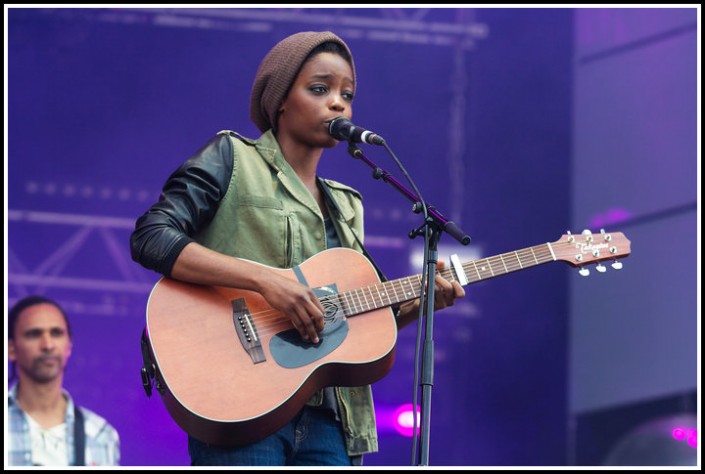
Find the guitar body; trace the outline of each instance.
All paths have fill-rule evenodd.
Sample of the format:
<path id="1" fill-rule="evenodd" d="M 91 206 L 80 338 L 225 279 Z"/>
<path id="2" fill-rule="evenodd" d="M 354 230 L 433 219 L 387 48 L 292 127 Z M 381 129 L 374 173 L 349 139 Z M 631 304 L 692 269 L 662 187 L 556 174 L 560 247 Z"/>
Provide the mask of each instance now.
<path id="1" fill-rule="evenodd" d="M 384 307 L 337 321 L 330 337 L 324 329 L 321 343 L 313 345 L 293 336 L 293 325 L 269 305 L 258 293 L 234 288 L 203 286 L 162 278 L 152 290 L 147 307 L 147 330 L 158 389 L 169 413 L 181 428 L 196 438 L 208 443 L 225 446 L 241 445 L 260 440 L 286 424 L 318 389 L 328 386 L 358 386 L 370 384 L 384 377 L 392 368 L 397 334 L 396 323 L 390 307 Z M 338 293 L 380 283 L 375 270 L 364 256 L 350 249 L 336 248 L 319 253 L 299 266 L 297 270 L 268 268 L 294 280 L 303 280 L 313 289 L 321 288 Z M 259 343 L 255 354 L 248 351 L 241 337 L 243 329 Z M 296 360 L 295 367 L 283 364 L 286 357 Z M 244 315 L 248 322 L 239 324 L 237 314 Z"/>
<path id="2" fill-rule="evenodd" d="M 302 341 L 290 321 L 270 306 L 258 293 L 234 288 L 201 286 L 163 278 L 154 286 L 147 307 L 147 329 L 150 362 L 143 379 L 153 377 L 169 413 L 181 428 L 196 438 L 215 445 L 234 446 L 258 441 L 285 425 L 317 390 L 326 386 L 358 386 L 370 384 L 384 377 L 392 367 L 397 334 L 396 322 L 390 306 L 421 297 L 422 277 L 415 275 L 381 283 L 372 265 L 362 254 L 346 248 L 335 248 L 319 253 L 293 269 L 268 269 L 310 286 L 325 309 L 325 328 L 320 335 L 321 342 L 315 345 Z M 581 235 L 564 234 L 559 240 L 465 263 L 451 259 L 452 267 L 441 270 L 440 275 L 463 286 L 554 261 L 562 261 L 579 268 L 582 276 L 589 274 L 586 265 L 595 263 L 598 274 L 607 270 L 601 262 L 612 261 L 611 267 L 618 270 L 623 265 L 616 259 L 630 255 L 630 241 L 620 232 L 593 234 L 586 230 Z"/>

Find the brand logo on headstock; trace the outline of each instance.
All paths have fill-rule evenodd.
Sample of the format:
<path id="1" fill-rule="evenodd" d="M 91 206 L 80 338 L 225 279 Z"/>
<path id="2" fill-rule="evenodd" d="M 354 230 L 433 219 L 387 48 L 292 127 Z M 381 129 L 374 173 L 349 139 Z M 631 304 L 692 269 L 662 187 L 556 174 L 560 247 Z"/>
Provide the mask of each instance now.
<path id="1" fill-rule="evenodd" d="M 582 253 L 592 253 L 593 250 L 597 250 L 604 249 L 609 247 L 609 243 L 601 243 L 597 244 L 593 243 L 577 243 L 576 248 Z"/>

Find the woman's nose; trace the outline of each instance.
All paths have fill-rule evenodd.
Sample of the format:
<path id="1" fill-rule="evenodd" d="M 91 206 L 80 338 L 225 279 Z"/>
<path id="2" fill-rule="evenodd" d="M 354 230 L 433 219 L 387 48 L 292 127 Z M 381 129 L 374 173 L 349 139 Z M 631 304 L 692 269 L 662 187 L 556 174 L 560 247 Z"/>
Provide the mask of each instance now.
<path id="1" fill-rule="evenodd" d="M 333 110 L 340 111 L 340 112 L 344 111 L 346 106 L 345 102 L 341 96 L 337 94 L 336 94 L 332 96 L 331 102 L 328 106 Z"/>

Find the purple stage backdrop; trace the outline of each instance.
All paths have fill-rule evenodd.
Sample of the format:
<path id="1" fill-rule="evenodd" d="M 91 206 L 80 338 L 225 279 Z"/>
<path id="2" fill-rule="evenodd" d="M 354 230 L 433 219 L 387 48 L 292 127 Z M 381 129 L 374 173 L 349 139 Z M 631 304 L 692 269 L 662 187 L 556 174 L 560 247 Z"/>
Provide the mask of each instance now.
<path id="1" fill-rule="evenodd" d="M 593 445 L 600 432 L 580 429 L 598 410 L 697 391 L 699 315 L 696 302 L 697 184 L 696 34 L 700 12 L 695 8 L 616 9 L 524 8 L 306 8 L 196 9 L 144 8 L 7 8 L 6 133 L 6 305 L 37 292 L 59 300 L 70 315 L 76 336 L 65 384 L 77 401 L 106 417 L 120 432 L 124 466 L 183 466 L 189 463 L 185 433 L 173 422 L 157 394 L 148 399 L 142 386 L 140 340 L 149 293 L 160 276 L 131 261 L 128 240 L 136 218 L 155 200 L 166 177 L 217 132 L 228 128 L 254 138 L 259 134 L 248 118 L 249 92 L 259 60 L 281 38 L 302 30 L 332 30 L 346 40 L 354 55 L 358 78 L 354 122 L 383 136 L 425 199 L 473 238 L 467 247 L 443 233 L 439 257 L 483 258 L 557 240 L 568 231 L 623 231 L 633 242 L 623 270 L 583 277 L 560 261 L 467 286 L 467 298 L 435 316 L 435 354 L 429 454 L 431 466 L 558 466 L 602 463 L 609 445 L 582 455 L 580 445 Z M 348 154 L 344 143 L 325 153 L 320 174 L 356 187 L 364 195 L 366 242 L 373 256 L 390 279 L 422 272 L 422 242 L 407 235 L 422 223 L 411 202 Z M 412 440 L 397 424 L 398 409 L 413 402 L 416 328 L 414 324 L 399 333 L 395 366 L 374 388 L 381 450 L 364 458 L 367 466 L 413 465 Z M 408 180 L 383 147 L 362 146 L 366 155 L 411 190 Z M 668 276 L 655 275 L 665 263 Z"/>

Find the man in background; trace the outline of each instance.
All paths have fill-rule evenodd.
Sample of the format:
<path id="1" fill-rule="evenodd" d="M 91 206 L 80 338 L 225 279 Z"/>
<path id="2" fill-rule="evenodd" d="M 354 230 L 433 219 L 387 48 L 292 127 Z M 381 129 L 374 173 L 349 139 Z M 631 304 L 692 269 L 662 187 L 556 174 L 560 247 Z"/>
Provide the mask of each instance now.
<path id="1" fill-rule="evenodd" d="M 104 418 L 85 408 L 77 406 L 63 386 L 64 371 L 72 350 L 72 336 L 69 321 L 65 312 L 57 303 L 43 296 L 29 296 L 18 301 L 10 310 L 8 316 L 8 357 L 11 363 L 10 382 L 18 381 L 9 389 L 8 404 L 8 433 L 6 461 L 11 466 L 35 465 L 54 466 L 85 465 L 101 466 L 119 465 L 120 448 L 118 432 Z"/>

